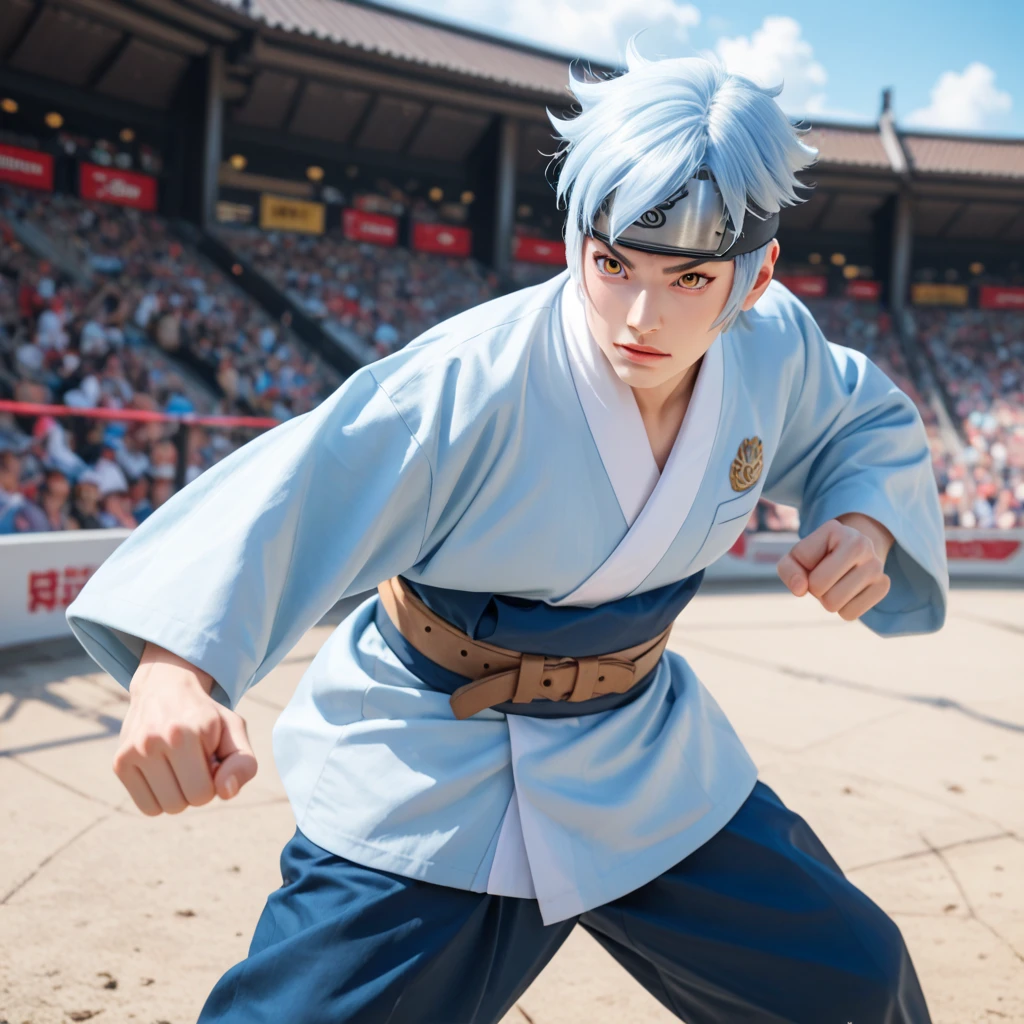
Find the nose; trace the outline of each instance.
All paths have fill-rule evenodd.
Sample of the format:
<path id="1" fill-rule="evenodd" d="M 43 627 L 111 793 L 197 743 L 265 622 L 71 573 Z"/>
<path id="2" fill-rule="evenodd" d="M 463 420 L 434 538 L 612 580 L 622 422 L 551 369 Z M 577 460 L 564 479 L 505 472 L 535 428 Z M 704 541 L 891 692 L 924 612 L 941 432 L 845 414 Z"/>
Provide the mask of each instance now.
<path id="1" fill-rule="evenodd" d="M 661 326 L 661 317 L 655 300 L 650 290 L 642 288 L 638 291 L 626 317 L 626 324 L 638 340 L 647 335 L 658 330 Z"/>

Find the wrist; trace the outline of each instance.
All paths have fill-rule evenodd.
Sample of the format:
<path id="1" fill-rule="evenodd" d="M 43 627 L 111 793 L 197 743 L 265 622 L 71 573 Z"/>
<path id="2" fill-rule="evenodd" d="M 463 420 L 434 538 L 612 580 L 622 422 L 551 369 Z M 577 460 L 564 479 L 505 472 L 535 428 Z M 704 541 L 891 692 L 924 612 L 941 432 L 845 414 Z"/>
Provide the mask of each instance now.
<path id="1" fill-rule="evenodd" d="M 837 521 L 861 533 L 869 539 L 880 561 L 884 564 L 888 554 L 895 542 L 893 534 L 881 523 L 871 517 L 861 513 L 847 513 L 836 517 Z"/>
<path id="2" fill-rule="evenodd" d="M 147 641 L 138 667 L 131 680 L 128 691 L 134 695 L 155 681 L 161 684 L 171 681 L 187 686 L 198 686 L 209 696 L 214 681 L 212 676 L 176 655 Z"/>

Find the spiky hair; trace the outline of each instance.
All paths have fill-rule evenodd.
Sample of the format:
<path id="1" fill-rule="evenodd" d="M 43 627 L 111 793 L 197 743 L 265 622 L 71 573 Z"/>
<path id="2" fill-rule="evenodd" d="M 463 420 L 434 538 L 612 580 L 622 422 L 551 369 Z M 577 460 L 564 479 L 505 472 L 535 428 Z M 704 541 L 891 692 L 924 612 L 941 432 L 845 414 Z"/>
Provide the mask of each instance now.
<path id="1" fill-rule="evenodd" d="M 734 225 L 740 232 L 751 202 L 768 214 L 803 201 L 794 191 L 800 184 L 795 173 L 813 164 L 819 152 L 799 139 L 809 129 L 794 127 L 775 101 L 783 86 L 763 87 L 741 75 L 729 73 L 714 55 L 649 60 L 638 53 L 635 35 L 626 43 L 627 71 L 615 76 L 589 81 L 570 72 L 570 87 L 582 110 L 574 117 L 562 119 L 548 111 L 548 117 L 564 144 L 554 156 L 561 164 L 557 187 L 558 205 L 568 208 L 565 228 L 568 266 L 575 281 L 580 282 L 583 243 L 604 200 L 615 192 L 610 229 L 611 240 L 648 210 L 673 197 L 701 166 L 712 172 Z M 734 321 L 763 261 L 768 246 L 735 258 L 735 276 L 728 302 L 713 326 L 728 329 Z"/>

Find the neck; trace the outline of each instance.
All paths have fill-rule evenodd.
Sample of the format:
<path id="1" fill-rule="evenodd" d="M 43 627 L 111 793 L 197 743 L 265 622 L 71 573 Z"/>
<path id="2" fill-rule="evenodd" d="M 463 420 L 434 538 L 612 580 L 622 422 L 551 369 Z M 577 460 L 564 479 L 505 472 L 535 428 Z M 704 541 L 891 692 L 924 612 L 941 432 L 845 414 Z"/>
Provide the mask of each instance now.
<path id="1" fill-rule="evenodd" d="M 671 416 L 682 407 L 683 414 L 689 402 L 701 363 L 701 358 L 679 374 L 653 387 L 647 388 L 632 388 L 633 394 L 642 417 L 645 421 L 658 421 Z"/>

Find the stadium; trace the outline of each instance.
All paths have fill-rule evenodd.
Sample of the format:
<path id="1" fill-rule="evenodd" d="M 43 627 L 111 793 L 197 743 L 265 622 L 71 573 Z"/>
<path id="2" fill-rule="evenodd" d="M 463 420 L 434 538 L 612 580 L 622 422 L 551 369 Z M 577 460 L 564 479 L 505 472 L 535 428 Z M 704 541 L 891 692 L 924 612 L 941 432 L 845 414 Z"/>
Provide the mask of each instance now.
<path id="1" fill-rule="evenodd" d="M 273 773 L 269 731 L 304 669 L 349 606 L 336 608 L 244 704 L 263 770 L 238 805 L 150 823 L 134 812 L 108 766 L 127 698 L 72 642 L 63 613 L 94 569 L 154 510 L 252 437 L 315 408 L 361 367 L 394 353 L 439 322 L 490 299 L 546 280 L 565 269 L 564 213 L 555 202 L 551 113 L 569 117 L 568 67 L 578 54 L 550 52 L 353 0 L 0 0 L 0 772 L 5 836 L 0 848 L 0 1020 L 193 1020 L 213 980 L 243 954 L 291 817 Z M 884 92 L 873 126 L 805 120 L 820 160 L 804 178 L 808 201 L 781 213 L 778 279 L 807 305 L 829 340 L 866 353 L 916 404 L 928 433 L 954 581 L 949 624 L 938 637 L 891 642 L 857 636 L 776 591 L 775 564 L 796 538 L 798 510 L 761 501 L 736 545 L 709 571 L 710 597 L 678 622 L 672 643 L 705 672 L 766 776 L 823 830 L 840 861 L 907 934 L 936 1022 L 1024 1020 L 1024 862 L 1020 792 L 1024 583 L 1024 140 L 904 130 Z M 508 1016 L 509 1024 L 675 1020 L 583 940 L 569 943 Z M 145 876 L 121 884 L 125 850 L 149 853 Z M 617 70 L 586 62 L 593 75 Z"/>

